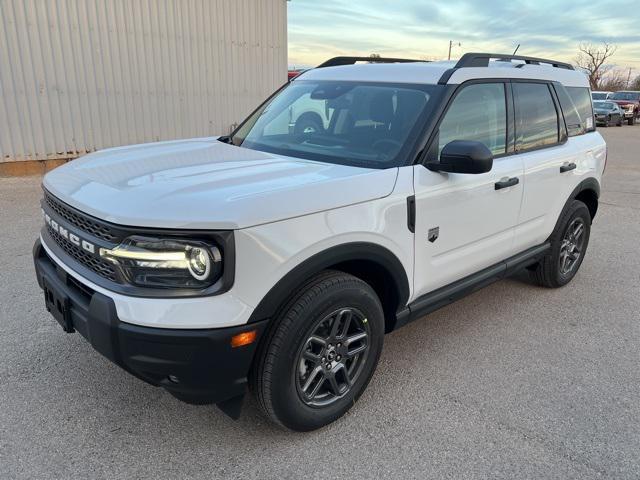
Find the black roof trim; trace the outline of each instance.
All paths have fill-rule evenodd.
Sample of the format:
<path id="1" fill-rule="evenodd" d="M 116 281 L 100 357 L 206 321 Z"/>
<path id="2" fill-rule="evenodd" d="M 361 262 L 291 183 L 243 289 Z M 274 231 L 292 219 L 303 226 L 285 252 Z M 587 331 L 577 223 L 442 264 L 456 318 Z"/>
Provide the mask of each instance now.
<path id="1" fill-rule="evenodd" d="M 332 67 L 337 66 L 352 65 L 358 62 L 381 63 L 401 63 L 424 62 L 428 62 L 424 60 L 406 59 L 399 58 L 377 57 L 360 57 L 340 56 L 329 59 L 318 66 L 316 68 Z"/>
<path id="2" fill-rule="evenodd" d="M 465 53 L 457 63 L 454 68 L 474 67 L 488 67 L 490 59 L 494 59 L 500 61 L 510 62 L 513 60 L 518 60 L 522 61 L 526 64 L 531 64 L 535 65 L 546 64 L 558 68 L 570 70 L 574 70 L 574 68 L 571 64 L 542 58 L 505 54 L 483 53 Z"/>

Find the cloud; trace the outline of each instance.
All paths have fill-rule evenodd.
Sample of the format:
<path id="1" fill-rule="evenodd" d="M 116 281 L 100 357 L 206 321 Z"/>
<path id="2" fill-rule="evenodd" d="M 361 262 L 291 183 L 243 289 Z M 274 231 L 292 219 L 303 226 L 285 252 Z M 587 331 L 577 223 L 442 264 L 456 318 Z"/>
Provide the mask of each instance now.
<path id="1" fill-rule="evenodd" d="M 445 2 L 432 0 L 408 0 L 393 2 L 386 0 L 352 0 L 348 1 L 326 0 L 292 0 L 289 4 L 289 51 L 290 63 L 312 66 L 333 55 L 344 54 L 367 55 L 371 53 L 407 56 L 415 58 L 446 58 L 449 40 L 462 43 L 462 47 L 454 49 L 453 56 L 457 57 L 468 51 L 510 52 L 520 43 L 520 54 L 545 56 L 570 62 L 576 57 L 578 44 L 582 42 L 599 43 L 605 41 L 619 45 L 618 51 L 612 61 L 620 66 L 640 68 L 640 35 L 637 28 L 638 16 L 629 13 L 638 11 L 638 0 L 601 0 L 590 3 L 562 0 L 449 0 Z"/>

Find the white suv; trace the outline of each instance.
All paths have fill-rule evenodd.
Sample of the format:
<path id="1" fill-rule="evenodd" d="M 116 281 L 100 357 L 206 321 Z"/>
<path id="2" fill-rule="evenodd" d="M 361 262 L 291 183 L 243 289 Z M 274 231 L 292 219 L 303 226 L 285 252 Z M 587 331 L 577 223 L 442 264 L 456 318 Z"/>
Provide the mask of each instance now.
<path id="1" fill-rule="evenodd" d="M 536 58 L 489 54 L 465 54 L 459 62 L 413 62 L 390 58 L 355 64 L 363 58 L 338 57 L 295 78 L 251 114 L 232 135 L 116 148 L 87 155 L 53 171 L 44 178 L 43 229 L 33 251 L 37 274 L 47 308 L 67 332 L 78 331 L 103 355 L 144 381 L 162 387 L 177 398 L 192 403 L 214 403 L 235 418 L 249 386 L 267 416 L 292 430 L 316 429 L 342 416 L 364 391 L 377 365 L 385 334 L 521 268 L 528 268 L 541 285 L 560 288 L 571 280 L 584 260 L 606 160 L 606 144 L 595 130 L 588 79 L 567 64 Z M 303 118 L 303 107 L 327 117 L 312 128 L 292 128 L 290 111 Z"/>

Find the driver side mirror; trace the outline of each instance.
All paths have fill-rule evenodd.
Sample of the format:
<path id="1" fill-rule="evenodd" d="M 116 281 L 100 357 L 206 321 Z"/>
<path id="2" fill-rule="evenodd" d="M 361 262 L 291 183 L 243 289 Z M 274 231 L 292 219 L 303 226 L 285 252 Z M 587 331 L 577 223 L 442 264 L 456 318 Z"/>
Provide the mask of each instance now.
<path id="1" fill-rule="evenodd" d="M 441 172 L 471 174 L 477 174 L 489 172 L 492 168 L 493 160 L 493 155 L 486 145 L 478 141 L 455 140 L 445 145 L 441 153 L 439 162 L 429 162 L 425 165 L 429 170 Z"/>

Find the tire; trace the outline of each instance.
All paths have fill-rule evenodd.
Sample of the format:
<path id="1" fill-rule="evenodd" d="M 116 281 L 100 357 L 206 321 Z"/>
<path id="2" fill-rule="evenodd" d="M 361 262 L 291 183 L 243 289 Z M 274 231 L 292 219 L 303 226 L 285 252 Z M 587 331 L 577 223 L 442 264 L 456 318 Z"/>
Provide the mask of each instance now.
<path id="1" fill-rule="evenodd" d="M 533 278 L 539 285 L 550 288 L 557 288 L 565 285 L 571 281 L 579 269 L 586 253 L 590 235 L 591 217 L 587 205 L 577 200 L 572 200 L 564 210 L 550 238 L 551 246 L 549 253 L 538 263 L 532 271 Z M 575 230 L 576 226 L 582 224 L 582 232 L 578 239 L 572 239 L 569 230 Z M 571 266 L 562 263 L 568 255 Z M 573 258 L 576 254 L 576 250 L 572 250 L 571 244 L 579 250 L 577 258 Z"/>
<path id="2" fill-rule="evenodd" d="M 616 126 L 621 127 L 622 127 L 623 123 L 622 117 L 620 117 L 618 121 Z"/>
<path id="3" fill-rule="evenodd" d="M 627 119 L 627 124 L 631 126 L 635 124 L 635 117 L 630 117 L 632 118 Z"/>
<path id="4" fill-rule="evenodd" d="M 310 280 L 280 309 L 258 351 L 250 377 L 250 386 L 262 411 L 272 422 L 296 431 L 310 431 L 331 423 L 346 413 L 365 390 L 377 365 L 382 348 L 384 332 L 384 313 L 378 297 L 369 285 L 356 277 L 338 271 L 326 271 Z M 346 374 L 351 369 L 351 386 L 346 381 Z M 340 339 L 354 339 L 361 338 L 342 344 Z M 337 335 L 332 334 L 336 324 Z M 347 331 L 341 332 L 346 324 Z M 360 348 L 360 353 L 354 354 Z"/>

